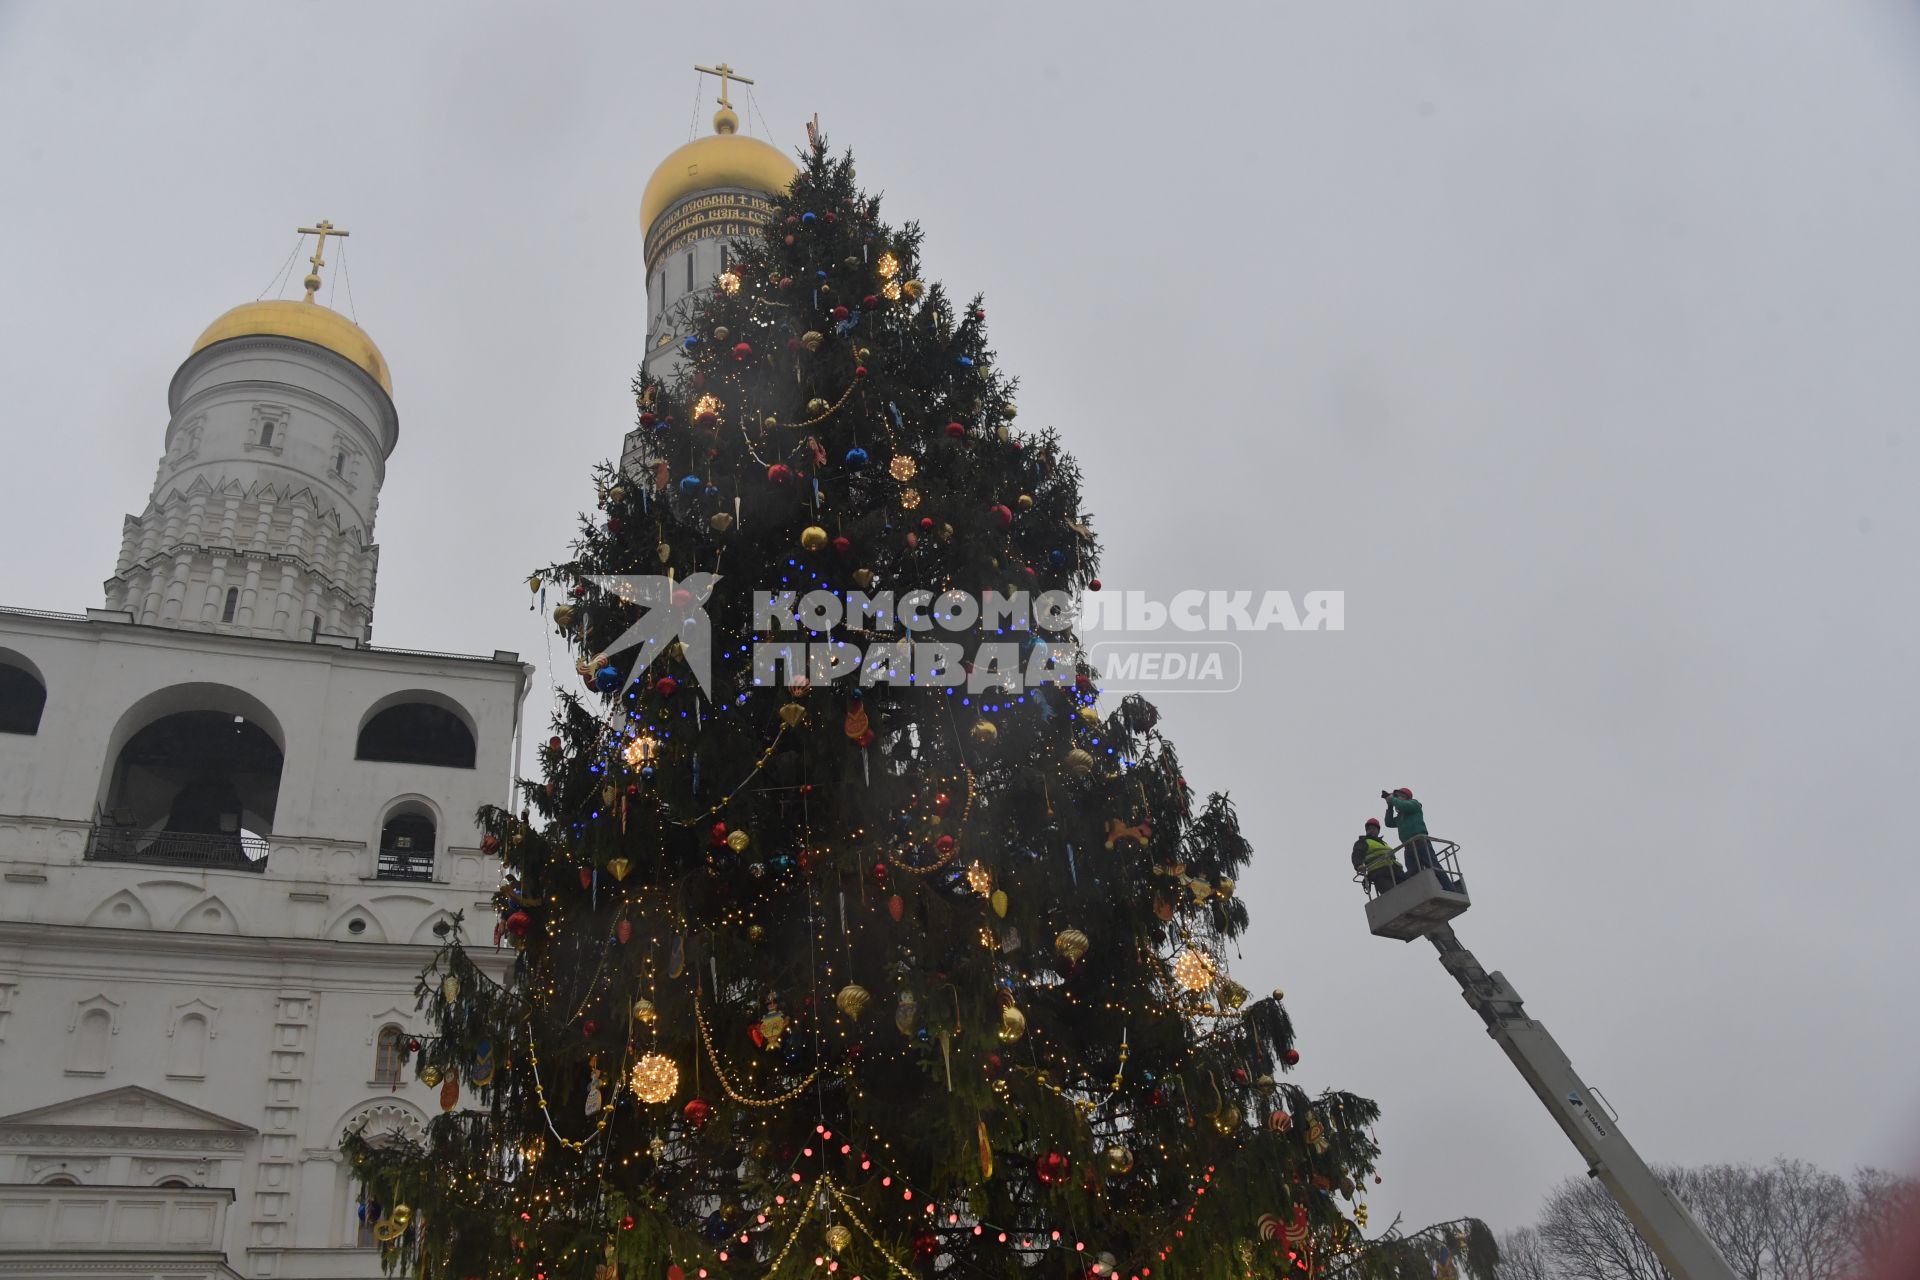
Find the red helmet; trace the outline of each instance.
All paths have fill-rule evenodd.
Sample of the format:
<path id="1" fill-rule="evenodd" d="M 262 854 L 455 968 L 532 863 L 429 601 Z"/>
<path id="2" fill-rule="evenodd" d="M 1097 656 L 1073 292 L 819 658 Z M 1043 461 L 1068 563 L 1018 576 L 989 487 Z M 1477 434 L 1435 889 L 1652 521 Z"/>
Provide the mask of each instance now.
<path id="1" fill-rule="evenodd" d="M 1370 817 L 1366 821 L 1364 825 L 1370 828 L 1379 828 L 1381 824 L 1379 819 Z"/>
<path id="2" fill-rule="evenodd" d="M 1413 794 L 1410 788 L 1402 787 L 1395 789 L 1394 794 L 1408 798 L 1413 798 Z"/>

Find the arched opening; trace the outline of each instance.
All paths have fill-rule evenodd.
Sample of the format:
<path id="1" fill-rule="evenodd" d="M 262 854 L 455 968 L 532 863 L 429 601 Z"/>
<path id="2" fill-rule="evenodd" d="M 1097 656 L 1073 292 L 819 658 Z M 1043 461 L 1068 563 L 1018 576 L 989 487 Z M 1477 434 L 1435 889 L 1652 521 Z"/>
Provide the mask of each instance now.
<path id="1" fill-rule="evenodd" d="M 397 1025 L 389 1024 L 382 1027 L 376 1039 L 373 1081 L 376 1085 L 398 1088 L 401 1077 L 401 1070 L 405 1057 L 405 1032 Z"/>
<path id="2" fill-rule="evenodd" d="M 239 588 L 230 586 L 225 593 L 221 619 L 222 623 L 231 623 L 235 620 L 239 598 Z"/>
<path id="3" fill-rule="evenodd" d="M 33 735 L 37 733 L 46 699 L 46 687 L 36 668 L 22 656 L 7 650 L 0 650 L 0 733 Z"/>
<path id="4" fill-rule="evenodd" d="M 56 1174 L 44 1179 L 40 1185 L 52 1187 L 72 1187 L 80 1185 L 77 1179 L 67 1174 Z"/>
<path id="5" fill-rule="evenodd" d="M 188 1189 L 192 1186 L 186 1179 L 175 1177 L 169 1177 L 155 1184 L 157 1188 L 166 1189 Z"/>
<path id="6" fill-rule="evenodd" d="M 390 813 L 381 830 L 376 878 L 386 880 L 428 881 L 434 877 L 437 831 L 433 814 L 419 801 L 406 801 L 396 806 Z"/>
<path id="7" fill-rule="evenodd" d="M 468 718 L 435 695 L 410 693 L 395 696 L 373 710 L 360 729 L 356 753 L 357 759 L 381 762 L 423 764 L 443 767 L 474 768 L 476 755 L 475 736 Z"/>
<path id="8" fill-rule="evenodd" d="M 215 686 L 181 686 L 152 695 L 123 718 L 98 825 L 86 856 L 92 859 L 263 871 L 277 802 L 283 759 L 280 732 L 256 701 L 237 691 Z"/>

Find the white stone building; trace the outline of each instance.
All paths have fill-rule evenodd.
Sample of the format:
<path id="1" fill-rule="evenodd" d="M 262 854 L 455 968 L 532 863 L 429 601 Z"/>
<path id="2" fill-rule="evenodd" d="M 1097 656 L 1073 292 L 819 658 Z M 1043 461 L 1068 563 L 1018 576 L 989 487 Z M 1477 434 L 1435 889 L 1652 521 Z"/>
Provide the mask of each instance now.
<path id="1" fill-rule="evenodd" d="M 378 493 L 399 432 L 385 359 L 356 324 L 312 301 L 250 303 L 221 316 L 198 341 L 171 383 L 165 450 L 145 511 L 129 518 L 104 607 L 74 615 L 0 609 L 0 1277 L 374 1277 L 379 1260 L 338 1145 L 347 1129 L 416 1130 L 440 1103 L 403 1065 L 417 976 L 455 912 L 464 911 L 485 952 L 497 873 L 473 821 L 481 804 L 508 804 L 530 668 L 509 652 L 473 657 L 370 647 L 378 551 L 372 539 Z"/>

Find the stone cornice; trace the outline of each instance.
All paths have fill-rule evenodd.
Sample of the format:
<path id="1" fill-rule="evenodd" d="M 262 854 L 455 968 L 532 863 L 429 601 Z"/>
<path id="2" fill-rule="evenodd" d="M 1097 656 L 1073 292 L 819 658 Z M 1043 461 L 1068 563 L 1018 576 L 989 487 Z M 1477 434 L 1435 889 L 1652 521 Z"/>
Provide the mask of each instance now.
<path id="1" fill-rule="evenodd" d="M 221 1132 L 183 1129 L 154 1129 L 98 1124 L 0 1125 L 0 1147 L 87 1151 L 129 1151 L 242 1152 L 250 1135 L 236 1131 Z"/>

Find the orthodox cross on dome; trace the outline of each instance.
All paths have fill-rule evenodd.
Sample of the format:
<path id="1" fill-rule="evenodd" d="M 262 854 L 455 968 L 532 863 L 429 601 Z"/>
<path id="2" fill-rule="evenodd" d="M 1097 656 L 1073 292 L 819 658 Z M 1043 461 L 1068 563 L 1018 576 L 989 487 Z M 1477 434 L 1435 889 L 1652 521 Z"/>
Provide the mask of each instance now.
<path id="1" fill-rule="evenodd" d="M 729 64 L 722 62 L 715 66 L 709 67 L 696 64 L 694 69 L 698 72 L 717 76 L 721 82 L 721 89 L 718 101 L 723 108 L 731 109 L 728 91 L 730 81 L 752 86 L 756 81 L 737 74 Z"/>
<path id="2" fill-rule="evenodd" d="M 344 238 L 351 234 L 347 231 L 335 228 L 329 220 L 321 220 L 314 226 L 297 228 L 297 234 L 316 236 L 315 252 L 310 259 L 312 270 L 305 278 L 306 302 L 312 303 L 321 284 L 319 271 L 326 264 L 323 256 L 325 239 L 329 236 Z"/>

